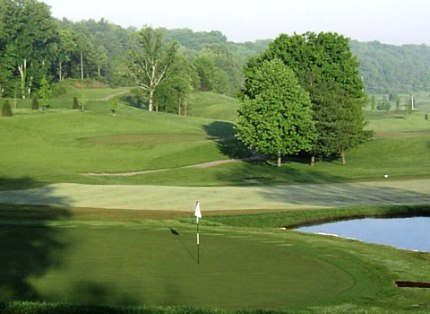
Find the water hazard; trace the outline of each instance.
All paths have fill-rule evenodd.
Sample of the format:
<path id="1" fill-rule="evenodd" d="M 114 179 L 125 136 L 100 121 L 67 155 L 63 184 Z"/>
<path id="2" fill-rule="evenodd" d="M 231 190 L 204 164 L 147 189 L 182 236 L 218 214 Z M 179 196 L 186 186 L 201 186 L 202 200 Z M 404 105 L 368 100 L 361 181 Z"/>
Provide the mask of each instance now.
<path id="1" fill-rule="evenodd" d="M 430 252 L 430 217 L 413 217 L 409 218 L 385 218 L 377 219 L 373 218 L 357 219 L 346 221 L 341 221 L 317 225 L 298 228 L 296 230 L 309 233 L 315 233 L 336 235 L 340 237 L 351 238 L 370 243 L 387 245 L 402 249 Z"/>

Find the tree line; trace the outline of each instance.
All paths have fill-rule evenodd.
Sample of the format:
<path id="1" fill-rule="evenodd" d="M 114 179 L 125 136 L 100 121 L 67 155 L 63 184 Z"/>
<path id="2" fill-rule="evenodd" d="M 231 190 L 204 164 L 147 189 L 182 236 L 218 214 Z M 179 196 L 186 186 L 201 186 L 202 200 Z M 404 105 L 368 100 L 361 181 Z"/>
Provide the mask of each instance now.
<path id="1" fill-rule="evenodd" d="M 59 20 L 52 17 L 49 6 L 36 0 L 0 0 L 0 96 L 7 97 L 28 98 L 42 90 L 53 90 L 54 86 L 68 79 L 95 79 L 111 86 L 131 86 L 136 84 L 135 77 L 130 74 L 130 58 L 139 42 L 140 32 L 134 28 L 123 28 L 103 19 L 96 21 L 92 20 L 73 22 L 66 19 Z M 154 95 L 154 106 L 161 110 L 178 110 L 176 106 L 167 108 L 175 98 L 175 106 L 186 91 L 213 91 L 228 95 L 236 96 L 243 83 L 243 65 L 248 57 L 264 50 L 269 41 L 259 41 L 255 43 L 236 44 L 228 42 L 225 36 L 219 32 L 194 32 L 187 29 L 169 30 L 161 28 L 155 31 L 163 38 L 163 43 L 176 45 L 176 74 L 158 86 L 158 92 Z"/>

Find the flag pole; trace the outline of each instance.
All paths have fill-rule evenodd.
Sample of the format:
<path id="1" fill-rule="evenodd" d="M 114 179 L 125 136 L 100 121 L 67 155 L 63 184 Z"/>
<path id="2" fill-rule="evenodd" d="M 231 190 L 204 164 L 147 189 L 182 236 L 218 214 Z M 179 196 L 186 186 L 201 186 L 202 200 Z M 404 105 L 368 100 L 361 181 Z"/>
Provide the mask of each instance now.
<path id="1" fill-rule="evenodd" d="M 196 233 L 197 251 L 197 263 L 200 264 L 200 246 L 199 223 L 199 219 L 203 217 L 202 216 L 199 201 L 196 201 L 196 205 L 194 215 L 196 218 L 196 229 L 197 233 Z"/>
<path id="2" fill-rule="evenodd" d="M 200 245 L 199 228 L 199 219 L 200 218 L 196 217 L 197 233 L 197 262 L 199 265 L 200 261 Z"/>

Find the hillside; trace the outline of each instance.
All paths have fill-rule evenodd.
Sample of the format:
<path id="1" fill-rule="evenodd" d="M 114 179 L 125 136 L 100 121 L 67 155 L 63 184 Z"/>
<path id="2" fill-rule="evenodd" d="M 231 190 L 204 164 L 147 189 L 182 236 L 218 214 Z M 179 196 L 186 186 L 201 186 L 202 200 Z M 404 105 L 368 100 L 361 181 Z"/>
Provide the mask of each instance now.
<path id="1" fill-rule="evenodd" d="M 430 47 L 425 45 L 409 45 L 399 46 L 383 44 L 378 42 L 371 42 L 363 43 L 355 41 L 351 41 L 351 49 L 358 59 L 360 64 L 360 70 L 365 82 L 366 89 L 368 93 L 409 93 L 419 91 L 430 91 Z"/>

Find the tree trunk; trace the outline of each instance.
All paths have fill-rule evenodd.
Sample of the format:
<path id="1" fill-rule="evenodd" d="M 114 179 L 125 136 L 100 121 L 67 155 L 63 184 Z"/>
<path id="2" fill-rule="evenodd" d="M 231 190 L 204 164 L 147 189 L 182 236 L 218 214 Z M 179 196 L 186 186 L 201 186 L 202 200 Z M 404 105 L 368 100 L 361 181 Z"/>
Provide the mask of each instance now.
<path id="1" fill-rule="evenodd" d="M 84 73 L 83 58 L 83 53 L 81 50 L 80 55 L 81 71 L 81 80 L 84 80 Z"/>
<path id="2" fill-rule="evenodd" d="M 26 58 L 24 58 L 23 63 L 22 65 L 18 65 L 18 69 L 20 74 L 21 88 L 21 96 L 24 100 L 25 99 L 25 95 L 26 93 L 25 89 L 26 75 Z"/>
<path id="3" fill-rule="evenodd" d="M 341 155 L 342 165 L 346 165 L 345 151 L 343 148 L 341 151 Z"/>
<path id="4" fill-rule="evenodd" d="M 62 61 L 60 61 L 59 64 L 59 82 L 62 82 Z"/>
<path id="5" fill-rule="evenodd" d="M 280 167 L 281 167 L 282 161 L 281 155 L 279 151 L 278 153 L 277 160 L 277 166 Z"/>
<path id="6" fill-rule="evenodd" d="M 149 96 L 148 111 L 152 112 L 153 110 L 153 100 L 154 90 L 155 89 L 151 88 L 149 90 Z"/>

